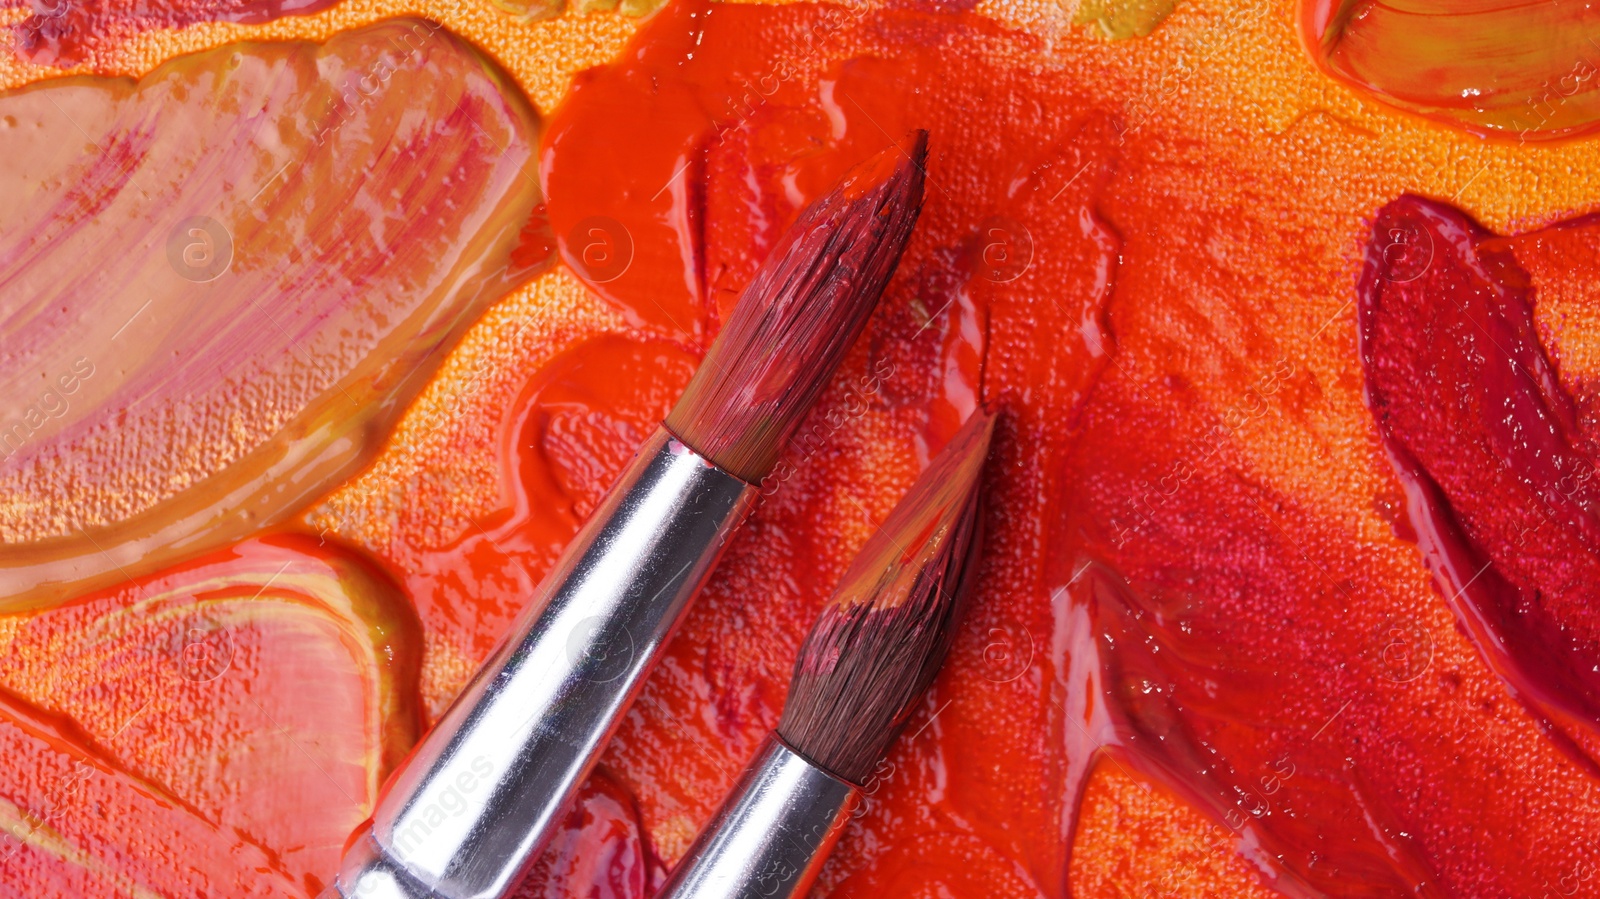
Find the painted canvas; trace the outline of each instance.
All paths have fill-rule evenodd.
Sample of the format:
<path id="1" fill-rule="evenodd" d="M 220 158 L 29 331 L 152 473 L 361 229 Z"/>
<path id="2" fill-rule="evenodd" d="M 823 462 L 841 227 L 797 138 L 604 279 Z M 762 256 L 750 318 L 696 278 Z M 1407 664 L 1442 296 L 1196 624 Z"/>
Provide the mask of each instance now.
<path id="1" fill-rule="evenodd" d="M 785 228 L 856 163 L 928 132 L 923 211 L 893 279 L 525 881 L 519 899 L 632 899 L 658 890 L 779 717 L 799 643 L 852 558 L 972 412 L 996 414 L 972 599 L 938 678 L 879 767 L 811 894 L 829 899 L 1600 896 L 1600 481 L 1600 106 L 1600 11 L 1571 0 L 1493 3 L 1428 0 L 804 0 L 0 0 L 0 536 L 0 894 L 35 897 L 318 896 L 392 774 L 494 650 L 637 449 L 668 413 Z"/>

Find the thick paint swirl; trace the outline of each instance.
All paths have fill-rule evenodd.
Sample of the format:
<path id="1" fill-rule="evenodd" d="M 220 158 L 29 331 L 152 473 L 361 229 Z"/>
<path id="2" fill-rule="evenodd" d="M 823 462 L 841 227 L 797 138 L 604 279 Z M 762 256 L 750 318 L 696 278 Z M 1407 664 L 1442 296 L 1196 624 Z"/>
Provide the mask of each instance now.
<path id="1" fill-rule="evenodd" d="M 0 187 L 9 222 L 0 255 L 5 351 L 0 360 L 0 491 L 0 592 L 8 609 L 47 604 L 222 546 L 284 520 L 366 465 L 450 344 L 483 308 L 545 262 L 533 173 L 535 125 L 532 112 L 484 59 L 434 23 L 399 20 L 314 43 L 250 44 L 180 58 L 135 83 L 103 78 L 45 81 L 0 98 L 0 134 L 12 169 Z"/>

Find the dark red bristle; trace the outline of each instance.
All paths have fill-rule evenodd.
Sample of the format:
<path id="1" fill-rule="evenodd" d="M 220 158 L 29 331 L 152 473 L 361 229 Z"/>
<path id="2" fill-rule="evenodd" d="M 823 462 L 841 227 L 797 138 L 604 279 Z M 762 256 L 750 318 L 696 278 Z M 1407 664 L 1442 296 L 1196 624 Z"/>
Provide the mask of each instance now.
<path id="1" fill-rule="evenodd" d="M 769 474 L 792 434 L 866 324 L 908 241 L 921 206 L 927 145 L 926 131 L 914 132 L 908 149 L 892 148 L 856 167 L 830 193 L 806 208 L 758 270 L 665 424 L 675 436 L 723 469 L 753 484 Z"/>
<path id="2" fill-rule="evenodd" d="M 863 785 L 896 738 L 908 715 L 936 676 L 960 619 L 981 543 L 979 510 L 980 476 L 992 435 L 993 415 L 977 411 L 921 476 L 852 563 L 802 645 L 777 733 L 790 748 L 845 781 Z"/>

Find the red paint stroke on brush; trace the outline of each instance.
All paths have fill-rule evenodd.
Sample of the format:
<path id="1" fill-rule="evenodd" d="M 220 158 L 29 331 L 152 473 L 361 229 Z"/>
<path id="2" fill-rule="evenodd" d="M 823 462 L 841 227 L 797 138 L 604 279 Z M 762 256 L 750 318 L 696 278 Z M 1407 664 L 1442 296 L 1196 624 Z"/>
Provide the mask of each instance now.
<path id="1" fill-rule="evenodd" d="M 1367 399 L 1405 493 L 1410 528 L 1441 593 L 1485 660 L 1563 745 L 1593 763 L 1600 758 L 1600 482 L 1596 481 L 1596 444 L 1579 423 L 1577 405 L 1567 393 L 1534 325 L 1534 282 L 1519 256 L 1551 252 L 1575 262 L 1600 247 L 1600 217 L 1584 217 L 1533 234 L 1499 238 L 1446 204 L 1408 195 L 1381 209 L 1373 224 L 1359 289 L 1361 348 Z"/>
<path id="2" fill-rule="evenodd" d="M 892 146 L 860 164 L 833 190 L 806 208 L 763 262 L 665 424 L 675 436 L 720 467 L 753 484 L 766 478 L 845 355 L 852 349 L 897 266 L 922 205 L 927 133 L 919 131 L 907 136 L 904 146 Z"/>

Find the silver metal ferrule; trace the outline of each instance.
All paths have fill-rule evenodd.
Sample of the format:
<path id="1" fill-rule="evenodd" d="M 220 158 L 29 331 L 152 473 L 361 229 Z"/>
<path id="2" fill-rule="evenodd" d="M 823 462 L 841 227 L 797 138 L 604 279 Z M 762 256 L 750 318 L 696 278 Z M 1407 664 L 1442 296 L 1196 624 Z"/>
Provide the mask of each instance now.
<path id="1" fill-rule="evenodd" d="M 792 751 L 775 735 L 770 735 L 735 788 L 667 880 L 656 899 L 804 899 L 860 801 L 861 790 L 837 778 Z"/>
<path id="2" fill-rule="evenodd" d="M 671 436 L 663 427 L 645 445 L 565 551 L 512 632 L 391 779 L 379 801 L 370 828 L 352 843 L 337 879 L 337 890 L 347 899 L 501 899 L 520 881 L 641 687 L 650 668 L 754 500 L 757 488 L 718 468 Z"/>

